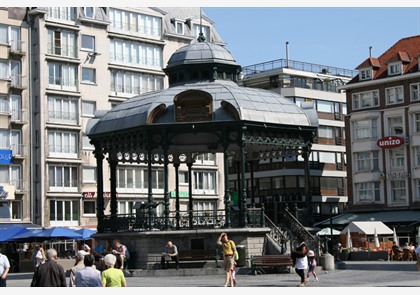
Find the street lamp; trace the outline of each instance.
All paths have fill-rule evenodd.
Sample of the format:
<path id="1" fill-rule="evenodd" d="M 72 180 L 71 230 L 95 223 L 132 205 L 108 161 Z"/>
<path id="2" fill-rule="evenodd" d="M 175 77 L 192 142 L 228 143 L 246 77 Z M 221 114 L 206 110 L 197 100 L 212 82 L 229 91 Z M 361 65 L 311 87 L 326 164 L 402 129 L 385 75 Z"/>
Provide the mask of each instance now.
<path id="1" fill-rule="evenodd" d="M 340 199 L 340 198 L 339 198 L 330 197 L 326 198 L 326 203 L 329 203 L 330 215 L 330 239 L 332 244 L 333 239 L 333 226 L 332 228 L 333 222 L 333 214 L 337 214 L 338 212 L 338 210 L 337 205 Z M 333 245 L 332 245 L 331 254 L 335 254 L 333 252 L 334 250 Z M 328 241 L 326 241 L 326 244 L 328 244 Z M 329 247 L 327 245 L 326 248 L 328 248 Z M 328 249 L 326 250 L 328 253 Z"/>

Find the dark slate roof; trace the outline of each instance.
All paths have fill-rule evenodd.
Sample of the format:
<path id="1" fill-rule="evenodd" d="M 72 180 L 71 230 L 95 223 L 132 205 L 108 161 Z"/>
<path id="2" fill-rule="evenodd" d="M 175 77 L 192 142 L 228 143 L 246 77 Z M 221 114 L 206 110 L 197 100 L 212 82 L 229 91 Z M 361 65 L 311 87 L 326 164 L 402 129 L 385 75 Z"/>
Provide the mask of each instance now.
<path id="1" fill-rule="evenodd" d="M 175 52 L 171 57 L 168 62 L 167 68 L 170 68 L 182 65 L 191 64 L 199 64 L 218 63 L 234 65 L 239 66 L 234 58 L 230 52 L 224 47 L 213 43 L 207 42 L 193 42 L 192 44 L 182 47 Z"/>
<path id="2" fill-rule="evenodd" d="M 138 127 L 147 124 L 147 119 L 153 109 L 162 104 L 166 106 L 167 112 L 159 118 L 159 121 L 153 124 L 173 124 L 175 119 L 174 111 L 174 97 L 180 93 L 187 90 L 198 89 L 209 93 L 213 98 L 213 115 L 212 122 L 225 121 L 233 120 L 221 106 L 222 101 L 228 102 L 236 109 L 240 116 L 240 120 L 279 124 L 305 126 L 318 126 L 318 118 L 315 109 L 303 110 L 295 104 L 284 97 L 276 93 L 271 91 L 253 88 L 240 87 L 236 83 L 227 81 L 219 81 L 215 82 L 205 82 L 189 83 L 182 85 L 168 88 L 162 91 L 150 93 L 134 97 L 124 102 L 105 113 L 102 117 L 95 120 L 92 119 L 88 125 L 87 130 L 88 135 L 99 134 Z"/>

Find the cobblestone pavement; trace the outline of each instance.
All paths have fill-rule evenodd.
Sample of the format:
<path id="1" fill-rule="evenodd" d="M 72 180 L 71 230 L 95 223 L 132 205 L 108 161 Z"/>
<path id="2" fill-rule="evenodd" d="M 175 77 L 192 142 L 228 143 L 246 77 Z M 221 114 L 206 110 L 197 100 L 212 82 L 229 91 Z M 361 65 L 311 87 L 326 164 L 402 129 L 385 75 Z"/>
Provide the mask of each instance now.
<path id="1" fill-rule="evenodd" d="M 318 272 L 319 281 L 314 283 L 312 275 L 307 287 L 420 287 L 420 272 L 415 271 L 384 270 L 342 269 L 336 269 L 329 271 L 323 271 Z M 192 276 L 174 276 L 176 275 L 161 277 L 126 277 L 128 287 L 219 287 L 223 286 L 225 275 L 216 275 Z M 236 274 L 237 283 L 237 287 L 296 287 L 300 279 L 296 273 L 284 273 L 282 274 L 263 274 L 259 275 L 241 274 Z M 8 275 L 7 284 L 8 287 L 28 287 L 30 284 L 32 273 L 13 273 Z"/>

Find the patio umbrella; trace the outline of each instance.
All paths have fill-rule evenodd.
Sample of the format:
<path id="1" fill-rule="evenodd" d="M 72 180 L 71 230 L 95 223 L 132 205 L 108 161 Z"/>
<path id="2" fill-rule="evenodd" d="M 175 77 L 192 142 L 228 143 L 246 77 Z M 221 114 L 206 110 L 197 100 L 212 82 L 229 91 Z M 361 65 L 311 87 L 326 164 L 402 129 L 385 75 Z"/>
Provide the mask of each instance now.
<path id="1" fill-rule="evenodd" d="M 82 235 L 82 237 L 77 239 L 78 240 L 87 240 L 92 239 L 91 236 L 92 235 L 96 233 L 96 230 L 94 230 L 87 228 L 82 228 L 78 230 L 75 230 L 76 233 L 78 233 Z"/>
<path id="2" fill-rule="evenodd" d="M 36 234 L 33 235 L 33 239 L 34 238 L 39 241 L 42 240 L 63 239 L 61 240 L 70 239 L 82 239 L 82 234 L 78 233 L 73 230 L 69 228 L 61 227 L 52 227 L 54 228 L 45 229 Z"/>
<path id="3" fill-rule="evenodd" d="M 348 227 L 346 235 L 346 246 L 347 248 L 351 248 L 353 247 L 351 237 L 350 230 Z"/>
<path id="4" fill-rule="evenodd" d="M 38 230 L 30 230 L 26 232 L 21 233 L 10 238 L 11 241 L 20 242 L 31 242 L 36 240 L 34 237 L 34 235 L 42 231 L 41 229 L 36 229 Z"/>
<path id="5" fill-rule="evenodd" d="M 393 241 L 397 244 L 395 245 L 399 247 L 399 241 L 396 233 L 395 226 L 393 229 Z"/>
<path id="6" fill-rule="evenodd" d="M 325 235 L 329 235 L 327 236 L 331 235 L 331 228 L 324 228 L 322 229 L 315 234 L 321 236 Z M 340 235 L 340 231 L 333 229 L 333 235 Z"/>
<path id="7" fill-rule="evenodd" d="M 379 248 L 380 246 L 379 240 L 376 229 L 375 227 L 374 232 L 374 242 L 375 248 Z"/>
<path id="8" fill-rule="evenodd" d="M 21 226 L 12 226 L 14 227 L 4 228 L 0 229 L 0 242 L 6 242 L 11 241 L 11 240 L 14 236 L 28 232 L 30 232 L 30 230 L 25 227 Z"/>

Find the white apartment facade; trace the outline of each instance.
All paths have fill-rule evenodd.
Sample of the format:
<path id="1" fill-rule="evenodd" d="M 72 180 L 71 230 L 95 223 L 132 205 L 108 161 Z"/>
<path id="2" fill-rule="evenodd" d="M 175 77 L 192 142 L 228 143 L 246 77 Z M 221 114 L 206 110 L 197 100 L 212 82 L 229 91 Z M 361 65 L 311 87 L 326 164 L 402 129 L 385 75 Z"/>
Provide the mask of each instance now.
<path id="1" fill-rule="evenodd" d="M 25 100 L 30 116 L 26 132 L 22 139 L 23 143 L 27 142 L 31 157 L 25 158 L 26 176 L 30 190 L 27 195 L 29 205 L 23 202 L 21 210 L 29 212 L 25 218 L 29 221 L 44 226 L 96 227 L 96 161 L 93 148 L 84 132 L 88 121 L 97 111 L 108 110 L 131 97 L 149 92 L 162 90 L 169 85 L 163 70 L 172 53 L 179 48 L 195 41 L 199 33 L 203 33 L 206 39 L 219 44 L 223 44 L 212 22 L 197 8 L 168 8 L 132 7 L 128 8 L 114 7 L 28 7 L 25 22 L 27 26 L 28 54 L 23 56 L 29 82 Z M 217 209 L 223 202 L 224 187 L 219 167 L 223 160 L 217 155 L 199 155 L 193 168 L 192 180 L 188 179 L 187 167 L 179 167 L 180 191 L 185 200 L 181 202 L 181 210 L 187 209 L 188 196 L 183 192 L 188 191 L 189 180 L 193 182 L 194 209 Z M 119 165 L 117 175 L 118 214 L 135 213 L 135 204 L 147 201 L 148 184 L 152 185 L 156 201 L 163 199 L 163 168 L 157 166 L 153 173 L 152 181 L 147 179 L 147 167 L 137 164 Z M 104 183 L 105 211 L 109 210 L 110 183 Z M 175 183 L 174 170 L 169 169 L 169 189 L 174 191 Z M 104 166 L 105 179 L 109 179 L 109 168 Z M 0 12 L 6 15 L 12 8 L 4 8 Z M 5 218 L 6 223 L 13 220 Z"/>

